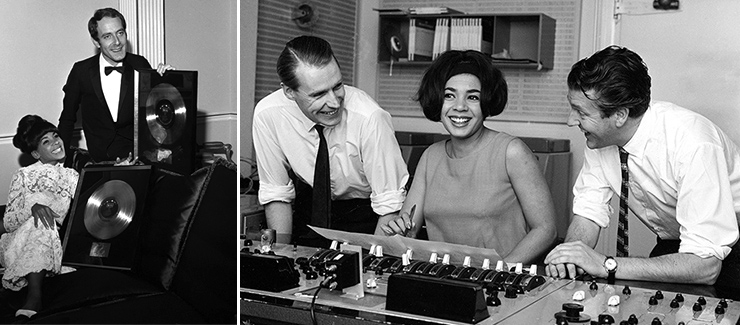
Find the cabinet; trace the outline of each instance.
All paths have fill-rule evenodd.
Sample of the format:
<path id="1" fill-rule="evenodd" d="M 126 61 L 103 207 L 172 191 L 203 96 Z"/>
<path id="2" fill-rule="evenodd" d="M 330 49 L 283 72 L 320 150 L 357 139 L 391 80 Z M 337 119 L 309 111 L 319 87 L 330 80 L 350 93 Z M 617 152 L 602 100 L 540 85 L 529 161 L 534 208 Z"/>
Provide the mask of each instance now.
<path id="1" fill-rule="evenodd" d="M 383 63 L 418 65 L 429 64 L 437 54 L 449 49 L 475 49 L 491 55 L 495 65 L 500 68 L 545 69 L 552 69 L 553 63 L 556 20 L 544 14 L 466 14 L 462 13 L 442 14 L 410 14 L 403 12 L 381 12 L 379 14 L 379 27 L 378 62 Z"/>

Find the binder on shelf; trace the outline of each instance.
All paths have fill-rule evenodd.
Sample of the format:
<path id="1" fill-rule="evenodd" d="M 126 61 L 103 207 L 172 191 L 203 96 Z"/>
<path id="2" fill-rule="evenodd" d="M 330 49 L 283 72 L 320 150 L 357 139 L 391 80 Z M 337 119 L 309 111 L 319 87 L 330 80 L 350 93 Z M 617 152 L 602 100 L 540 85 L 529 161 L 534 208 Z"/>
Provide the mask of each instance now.
<path id="1" fill-rule="evenodd" d="M 445 52 L 449 49 L 449 32 L 450 28 L 449 26 L 450 22 L 449 18 L 438 18 L 436 22 L 435 34 L 434 39 L 433 59 L 435 59 L 441 54 Z"/>
<path id="2" fill-rule="evenodd" d="M 475 50 L 491 55 L 493 48 L 493 21 L 489 19 L 477 18 L 452 18 L 450 24 L 450 50 Z"/>
<path id="3" fill-rule="evenodd" d="M 411 18 L 409 21 L 409 38 L 408 61 L 428 61 L 432 59 L 435 33 L 435 19 Z"/>

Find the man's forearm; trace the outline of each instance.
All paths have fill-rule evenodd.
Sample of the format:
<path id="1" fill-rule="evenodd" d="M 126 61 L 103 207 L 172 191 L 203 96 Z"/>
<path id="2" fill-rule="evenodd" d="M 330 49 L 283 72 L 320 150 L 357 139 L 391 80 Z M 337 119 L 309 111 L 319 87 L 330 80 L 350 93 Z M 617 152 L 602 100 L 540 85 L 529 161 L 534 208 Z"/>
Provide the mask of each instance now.
<path id="1" fill-rule="evenodd" d="M 276 241 L 280 243 L 290 243 L 292 239 L 292 206 L 290 203 L 277 201 L 273 201 L 265 205 L 265 213 L 268 228 L 276 230 L 277 236 Z"/>
<path id="2" fill-rule="evenodd" d="M 720 272 L 722 265 L 722 261 L 714 257 L 703 258 L 690 253 L 675 253 L 656 257 L 648 258 L 617 258 L 618 266 L 616 277 L 620 279 L 681 283 L 701 284 L 710 285 L 714 284 Z"/>

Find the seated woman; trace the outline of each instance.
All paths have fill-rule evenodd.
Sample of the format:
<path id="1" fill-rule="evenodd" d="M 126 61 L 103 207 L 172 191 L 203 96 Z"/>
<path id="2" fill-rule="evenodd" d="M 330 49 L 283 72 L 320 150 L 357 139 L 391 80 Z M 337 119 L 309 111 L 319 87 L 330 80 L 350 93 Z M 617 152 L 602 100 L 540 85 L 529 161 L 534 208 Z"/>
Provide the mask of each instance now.
<path id="1" fill-rule="evenodd" d="M 28 290 L 25 303 L 15 315 L 20 318 L 32 316 L 41 309 L 41 288 L 44 277 L 60 273 L 61 269 L 62 248 L 56 224 L 61 225 L 74 195 L 79 174 L 73 169 L 63 167 L 65 152 L 63 142 L 59 136 L 56 126 L 36 115 L 27 115 L 19 122 L 17 133 L 13 139 L 13 144 L 23 152 L 29 154 L 39 161 L 29 166 L 21 168 L 13 175 L 5 214 L 0 225 L 0 264 L 6 268 L 1 280 L 4 288 L 16 291 L 28 286 Z"/>
<path id="2" fill-rule="evenodd" d="M 500 71 L 493 66 L 490 57 L 478 51 L 447 51 L 434 61 L 424 74 L 417 95 L 426 117 L 431 121 L 440 122 L 451 135 L 450 139 L 433 144 L 424 152 L 417 166 L 414 178 L 400 215 L 390 220 L 380 220 L 380 228 L 387 235 L 400 234 L 414 237 L 425 223 L 429 240 L 493 249 L 507 262 L 531 263 L 554 244 L 556 237 L 554 207 L 548 187 L 534 155 L 524 142 L 510 135 L 487 128 L 483 125 L 486 117 L 499 115 L 507 104 L 507 85 Z M 410 216 L 411 207 L 416 207 L 414 215 Z"/>

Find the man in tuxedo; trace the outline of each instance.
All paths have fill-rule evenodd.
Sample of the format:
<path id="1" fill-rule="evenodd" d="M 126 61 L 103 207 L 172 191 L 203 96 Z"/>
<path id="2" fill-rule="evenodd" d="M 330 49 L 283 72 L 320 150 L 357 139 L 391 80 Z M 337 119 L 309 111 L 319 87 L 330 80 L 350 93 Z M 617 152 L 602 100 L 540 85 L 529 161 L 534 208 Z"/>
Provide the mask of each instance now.
<path id="1" fill-rule="evenodd" d="M 75 63 L 63 88 L 64 93 L 63 106 L 58 127 L 60 136 L 69 150 L 78 110 L 81 110 L 82 125 L 91 159 L 95 162 L 119 161 L 123 159 L 132 160 L 134 125 L 133 99 L 134 89 L 133 85 L 134 70 L 153 69 L 145 57 L 127 52 L 127 44 L 126 21 L 122 14 L 113 8 L 103 8 L 96 11 L 88 23 L 88 29 L 94 45 L 99 49 L 99 53 L 87 59 Z M 157 71 L 162 74 L 173 67 L 159 63 Z M 65 166 L 71 166 L 73 155 L 68 153 Z"/>

